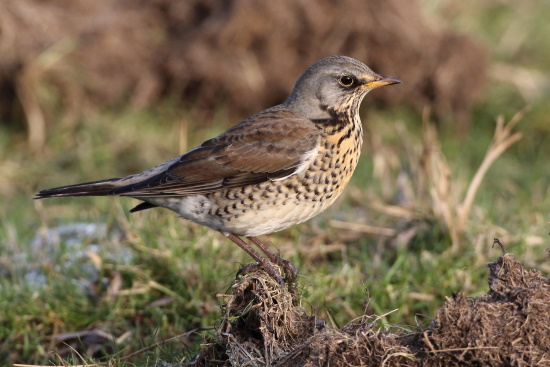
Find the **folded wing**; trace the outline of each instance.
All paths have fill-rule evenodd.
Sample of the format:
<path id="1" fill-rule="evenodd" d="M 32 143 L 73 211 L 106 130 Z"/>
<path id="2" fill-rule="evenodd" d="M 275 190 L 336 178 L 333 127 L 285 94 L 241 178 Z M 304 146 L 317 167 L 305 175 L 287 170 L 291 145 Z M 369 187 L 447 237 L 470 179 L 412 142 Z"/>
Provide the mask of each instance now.
<path id="1" fill-rule="evenodd" d="M 225 189 L 280 179 L 294 174 L 305 166 L 306 161 L 312 159 L 320 144 L 321 132 L 311 120 L 298 116 L 280 105 L 256 114 L 217 137 L 205 142 L 199 147 L 183 155 L 164 170 L 138 182 L 113 189 L 109 194 L 141 198 L 169 196 L 184 196 L 194 194 L 203 194 Z"/>

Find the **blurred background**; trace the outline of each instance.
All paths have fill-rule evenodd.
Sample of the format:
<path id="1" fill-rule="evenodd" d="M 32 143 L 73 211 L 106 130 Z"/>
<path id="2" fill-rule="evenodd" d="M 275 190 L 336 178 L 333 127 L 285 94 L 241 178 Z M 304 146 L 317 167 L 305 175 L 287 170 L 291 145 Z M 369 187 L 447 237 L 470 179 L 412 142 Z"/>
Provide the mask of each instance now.
<path id="1" fill-rule="evenodd" d="M 160 0 L 5 0 L 0 3 L 0 312 L 0 360 L 20 363 L 77 362 L 87 361 L 128 355 L 139 348 L 197 327 L 216 324 L 222 299 L 217 294 L 226 292 L 239 266 L 251 260 L 218 234 L 182 220 L 165 210 L 155 210 L 129 215 L 127 210 L 136 204 L 131 199 L 93 198 L 35 201 L 31 198 L 40 189 L 135 173 L 182 153 L 258 111 L 284 101 L 300 74 L 318 59 L 335 54 L 356 57 L 377 72 L 398 77 L 404 84 L 369 93 L 361 110 L 366 142 L 360 164 L 343 198 L 316 219 L 265 239 L 299 267 L 308 311 L 340 327 L 363 312 L 383 314 L 398 309 L 383 319 L 384 325 L 413 329 L 427 324 L 444 297 L 460 291 L 472 297 L 487 292 L 485 263 L 501 254 L 490 246 L 496 236 L 526 265 L 550 272 L 545 252 L 548 242 L 550 127 L 550 44 L 549 1 L 474 0 L 439 0 L 282 0 L 277 2 L 193 0 L 180 1 Z M 174 342 L 148 352 L 147 362 L 191 360 L 202 338 L 196 337 Z"/>

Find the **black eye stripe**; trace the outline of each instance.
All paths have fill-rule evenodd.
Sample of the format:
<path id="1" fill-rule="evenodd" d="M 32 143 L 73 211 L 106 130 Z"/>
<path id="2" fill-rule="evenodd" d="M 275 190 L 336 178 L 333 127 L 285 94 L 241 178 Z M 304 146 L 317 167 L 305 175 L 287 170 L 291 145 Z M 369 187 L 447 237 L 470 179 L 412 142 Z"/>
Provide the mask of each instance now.
<path id="1" fill-rule="evenodd" d="M 344 75 L 339 78 L 339 82 L 342 86 L 347 87 L 348 87 L 352 86 L 355 82 L 355 78 L 349 75 Z"/>

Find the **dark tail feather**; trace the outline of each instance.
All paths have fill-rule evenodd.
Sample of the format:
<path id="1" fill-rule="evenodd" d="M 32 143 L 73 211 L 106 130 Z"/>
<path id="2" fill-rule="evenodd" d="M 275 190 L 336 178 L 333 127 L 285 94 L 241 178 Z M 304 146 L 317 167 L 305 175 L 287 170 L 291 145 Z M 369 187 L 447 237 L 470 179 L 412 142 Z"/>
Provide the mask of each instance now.
<path id="1" fill-rule="evenodd" d="M 147 202 L 142 202 L 135 207 L 130 210 L 129 212 L 132 213 L 139 211 L 145 210 L 157 207 L 158 206 Z"/>
<path id="2" fill-rule="evenodd" d="M 121 179 L 119 178 L 112 178 L 103 180 L 84 183 L 43 190 L 36 195 L 35 199 L 62 197 L 94 196 L 103 196 L 110 195 L 111 190 L 119 186 L 112 183 Z"/>

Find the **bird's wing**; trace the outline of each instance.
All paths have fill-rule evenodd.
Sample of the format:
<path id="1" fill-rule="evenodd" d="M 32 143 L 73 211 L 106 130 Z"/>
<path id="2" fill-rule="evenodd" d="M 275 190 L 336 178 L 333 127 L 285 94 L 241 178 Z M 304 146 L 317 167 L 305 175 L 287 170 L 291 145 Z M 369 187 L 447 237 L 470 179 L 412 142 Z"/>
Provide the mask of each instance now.
<path id="1" fill-rule="evenodd" d="M 111 194 L 138 198 L 168 196 L 183 196 L 193 194 L 204 194 L 220 190 L 285 178 L 298 172 L 305 167 L 305 163 L 312 159 L 319 147 L 322 134 L 312 121 L 297 115 L 282 106 L 276 106 L 251 117 L 217 137 L 205 142 L 199 147 L 183 155 L 164 170 L 144 180 L 114 189 Z"/>

